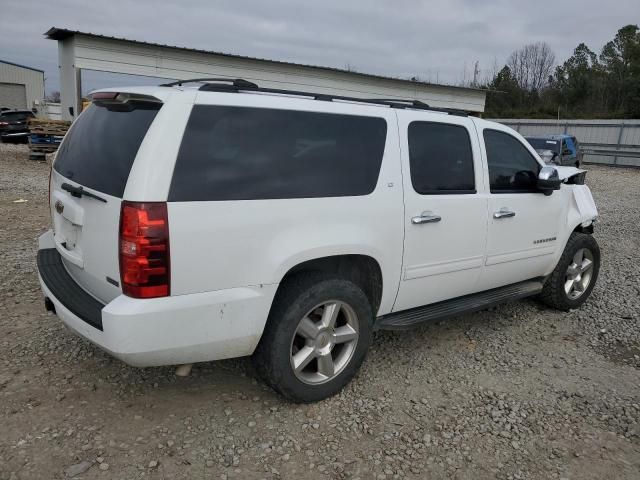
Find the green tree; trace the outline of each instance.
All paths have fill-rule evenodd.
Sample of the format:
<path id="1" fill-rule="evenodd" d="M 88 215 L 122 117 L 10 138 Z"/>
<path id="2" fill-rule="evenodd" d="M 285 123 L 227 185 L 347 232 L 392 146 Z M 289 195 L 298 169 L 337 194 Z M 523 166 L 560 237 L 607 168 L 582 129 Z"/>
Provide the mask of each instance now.
<path id="1" fill-rule="evenodd" d="M 504 66 L 486 87 L 489 91 L 487 95 L 486 105 L 485 109 L 488 115 L 495 116 L 510 116 L 515 114 L 520 107 L 521 99 L 524 93 L 513 76 L 509 66 Z"/>
<path id="2" fill-rule="evenodd" d="M 631 115 L 639 112 L 638 98 L 640 91 L 640 28 L 636 25 L 627 25 L 619 30 L 614 39 L 605 45 L 600 56 L 600 62 L 606 75 L 606 85 L 611 95 L 608 99 L 609 108 L 614 111 Z"/>
<path id="3" fill-rule="evenodd" d="M 551 73 L 555 58 L 547 44 L 529 44 L 513 52 L 507 60 L 507 65 L 495 74 L 486 85 L 487 90 L 486 115 L 498 117 L 556 117 L 559 108 L 563 117 L 589 118 L 620 117 L 640 118 L 640 28 L 636 25 L 627 25 L 620 29 L 612 40 L 604 45 L 599 56 L 584 43 L 580 43 L 569 58 Z"/>
<path id="4" fill-rule="evenodd" d="M 556 69 L 552 83 L 554 93 L 553 98 L 558 105 L 562 105 L 565 112 L 569 111 L 575 114 L 580 114 L 604 110 L 604 94 L 602 69 L 597 59 L 597 55 L 586 44 L 582 43 L 576 47 L 572 56 Z"/>

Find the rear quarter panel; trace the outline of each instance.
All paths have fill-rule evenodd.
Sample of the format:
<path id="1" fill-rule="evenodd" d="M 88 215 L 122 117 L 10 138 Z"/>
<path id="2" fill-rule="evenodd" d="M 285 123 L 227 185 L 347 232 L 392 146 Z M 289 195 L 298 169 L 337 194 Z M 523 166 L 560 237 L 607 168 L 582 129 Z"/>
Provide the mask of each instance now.
<path id="1" fill-rule="evenodd" d="M 302 262 L 328 256 L 348 254 L 369 255 L 378 261 L 383 275 L 383 291 L 379 315 L 390 312 L 396 296 L 402 262 L 403 222 L 403 200 L 396 118 L 394 112 L 388 109 L 331 103 L 322 104 L 321 110 L 317 110 L 318 101 L 252 95 L 248 105 L 353 114 L 357 113 L 385 118 L 387 122 L 387 137 L 383 162 L 375 190 L 370 195 L 347 197 L 230 201 L 173 202 L 168 203 L 171 249 L 172 295 L 177 295 L 237 287 L 279 283 L 290 268 Z M 197 100 L 203 103 L 242 105 L 248 95 L 212 95 Z"/>

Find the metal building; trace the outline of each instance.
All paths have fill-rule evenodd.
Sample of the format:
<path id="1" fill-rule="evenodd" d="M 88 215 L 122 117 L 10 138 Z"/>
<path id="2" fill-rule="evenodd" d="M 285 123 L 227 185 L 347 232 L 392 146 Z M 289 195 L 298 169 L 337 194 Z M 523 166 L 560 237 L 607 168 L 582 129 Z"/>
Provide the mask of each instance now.
<path id="1" fill-rule="evenodd" d="M 58 41 L 62 111 L 63 119 L 73 119 L 81 106 L 81 70 L 85 69 L 179 80 L 207 77 L 242 78 L 264 87 L 287 89 L 308 92 L 327 93 L 362 98 L 394 98 L 419 100 L 432 106 L 458 109 L 478 114 L 484 111 L 486 91 L 478 89 L 439 85 L 355 72 L 332 68 L 253 58 L 216 52 L 156 44 L 58 28 L 52 28 L 44 34 L 50 39 Z"/>
<path id="2" fill-rule="evenodd" d="M 41 70 L 25 66 L 2 60 L 0 60 L 0 107 L 23 109 L 39 108 L 42 103 L 44 96 L 44 72 Z"/>

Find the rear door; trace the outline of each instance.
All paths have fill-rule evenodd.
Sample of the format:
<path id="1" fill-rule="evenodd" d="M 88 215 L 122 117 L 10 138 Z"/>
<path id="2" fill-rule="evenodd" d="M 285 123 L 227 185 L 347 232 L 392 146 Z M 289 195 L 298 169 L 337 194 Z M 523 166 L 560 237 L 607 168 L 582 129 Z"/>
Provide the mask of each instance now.
<path id="1" fill-rule="evenodd" d="M 93 104 L 79 116 L 66 136 L 59 150 L 52 169 L 50 206 L 56 247 L 69 273 L 84 289 L 103 302 L 108 302 L 120 294 L 118 254 L 118 234 L 121 202 L 130 172 L 140 146 L 162 104 L 158 102 L 130 100 L 123 103 Z"/>
<path id="2" fill-rule="evenodd" d="M 570 139 L 573 144 L 573 149 L 575 153 L 576 167 L 580 168 L 581 165 L 583 160 L 583 156 L 579 143 L 576 138 L 577 137 L 571 137 Z"/>
<path id="3" fill-rule="evenodd" d="M 469 118 L 422 112 L 398 112 L 401 140 L 405 211 L 405 237 L 402 276 L 394 311 L 403 310 L 476 292 L 485 252 L 487 199 L 485 195 L 479 149 L 474 125 Z"/>
<path id="4" fill-rule="evenodd" d="M 563 165 L 579 167 L 580 160 L 578 155 L 578 151 L 577 142 L 574 137 L 567 137 L 564 142 L 563 154 L 566 149 L 566 155 L 565 162 L 563 162 Z"/>

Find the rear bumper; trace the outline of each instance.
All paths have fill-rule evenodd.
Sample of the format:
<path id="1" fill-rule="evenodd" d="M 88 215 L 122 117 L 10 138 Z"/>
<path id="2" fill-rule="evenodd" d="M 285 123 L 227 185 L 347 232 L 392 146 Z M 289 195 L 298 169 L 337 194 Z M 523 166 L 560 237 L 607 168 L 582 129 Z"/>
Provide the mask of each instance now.
<path id="1" fill-rule="evenodd" d="M 48 290 L 52 297 L 56 299 L 72 313 L 93 327 L 101 331 L 103 330 L 102 317 L 102 310 L 105 305 L 80 288 L 66 270 L 62 262 L 62 257 L 55 248 L 46 248 L 38 250 L 37 259 L 37 264 L 41 282 Z"/>
<path id="2" fill-rule="evenodd" d="M 2 132 L 3 137 L 4 136 L 21 136 L 30 135 L 30 134 L 29 130 L 7 130 Z"/>
<path id="3" fill-rule="evenodd" d="M 104 306 L 90 296 L 65 272 L 58 270 L 52 275 L 52 262 L 45 263 L 38 261 L 40 285 L 45 296 L 54 306 L 58 317 L 71 329 L 109 353 L 131 365 L 142 367 L 200 362 L 249 355 L 253 352 L 261 336 L 277 285 L 235 288 L 217 291 L 152 299 L 135 299 L 121 295 Z M 91 323 L 84 312 L 91 312 L 90 308 L 80 312 L 77 300 L 70 300 L 72 290 L 77 298 L 88 297 L 98 304 L 102 329 Z M 56 251 L 51 249 L 45 240 L 41 239 L 39 257 L 44 255 L 55 257 Z M 64 284 L 64 291 L 58 284 Z"/>

